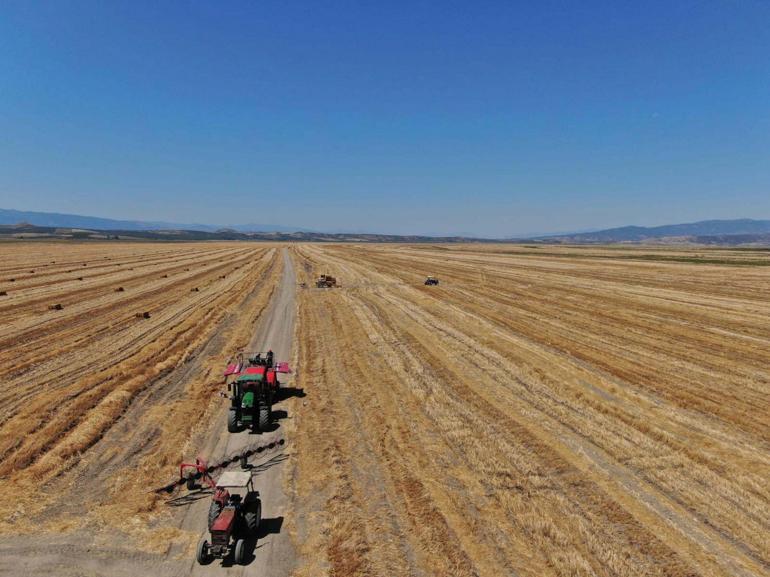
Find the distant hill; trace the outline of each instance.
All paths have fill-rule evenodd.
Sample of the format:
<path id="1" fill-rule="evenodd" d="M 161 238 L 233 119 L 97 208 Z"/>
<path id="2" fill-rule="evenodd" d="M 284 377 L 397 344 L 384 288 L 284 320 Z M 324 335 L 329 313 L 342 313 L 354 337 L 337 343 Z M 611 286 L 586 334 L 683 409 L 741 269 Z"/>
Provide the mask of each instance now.
<path id="1" fill-rule="evenodd" d="M 214 232 L 224 229 L 230 229 L 240 232 L 294 232 L 302 229 L 287 226 L 267 224 L 213 225 L 195 223 L 191 224 L 184 224 L 159 221 L 144 221 L 120 220 L 69 214 L 22 211 L 7 209 L 0 209 L 0 225 L 9 225 L 22 222 L 45 227 L 76 228 L 104 230 L 144 231 L 157 230 L 181 230 Z"/>
<path id="2" fill-rule="evenodd" d="M 711 220 L 689 223 L 651 227 L 629 226 L 576 234 L 543 236 L 529 239 L 547 243 L 625 243 L 652 242 L 694 242 L 712 244 L 736 244 L 767 243 L 767 239 L 770 235 L 770 220 L 735 219 L 737 220 Z"/>
<path id="3" fill-rule="evenodd" d="M 442 237 L 394 235 L 299 232 L 240 232 L 230 229 L 221 229 L 213 232 L 196 230 L 165 229 L 145 230 L 111 229 L 106 230 L 80 227 L 49 227 L 26 223 L 19 223 L 11 225 L 0 225 L 0 240 L 41 240 L 50 239 L 73 240 L 140 240 L 191 241 L 226 240 L 253 241 L 345 242 L 421 243 L 484 242 L 497 242 L 463 237 Z"/>

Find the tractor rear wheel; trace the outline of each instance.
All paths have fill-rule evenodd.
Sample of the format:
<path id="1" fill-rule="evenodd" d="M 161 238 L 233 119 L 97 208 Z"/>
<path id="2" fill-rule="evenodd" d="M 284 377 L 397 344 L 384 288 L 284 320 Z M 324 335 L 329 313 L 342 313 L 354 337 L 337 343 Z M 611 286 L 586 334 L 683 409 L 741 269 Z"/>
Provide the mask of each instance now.
<path id="1" fill-rule="evenodd" d="M 205 538 L 200 540 L 197 546 L 196 555 L 197 562 L 202 565 L 206 564 L 211 561 L 211 559 L 208 541 Z"/>
<path id="2" fill-rule="evenodd" d="M 251 503 L 250 503 L 248 508 L 244 515 L 247 531 L 251 537 L 255 535 L 259 527 L 261 520 L 261 501 L 258 499 Z"/>
<path id="3" fill-rule="evenodd" d="M 270 421 L 270 407 L 262 404 L 259 408 L 259 431 L 263 432 L 267 431 Z"/>
<path id="4" fill-rule="evenodd" d="M 209 531 L 222 510 L 222 505 L 216 501 L 211 501 L 208 516 L 208 525 Z"/>
<path id="5" fill-rule="evenodd" d="M 238 413 L 235 409 L 230 409 L 228 413 L 227 428 L 229 433 L 234 433 L 238 432 Z"/>
<path id="6" fill-rule="evenodd" d="M 244 564 L 245 558 L 245 541 L 242 539 L 238 539 L 235 546 L 234 553 L 234 563 L 240 565 Z"/>

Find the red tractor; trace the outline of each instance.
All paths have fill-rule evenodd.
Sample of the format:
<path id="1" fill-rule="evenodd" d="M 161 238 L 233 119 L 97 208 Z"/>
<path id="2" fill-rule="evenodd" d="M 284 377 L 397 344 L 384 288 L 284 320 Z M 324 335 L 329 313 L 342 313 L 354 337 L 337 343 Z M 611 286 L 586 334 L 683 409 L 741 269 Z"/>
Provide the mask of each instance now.
<path id="1" fill-rule="evenodd" d="M 272 350 L 265 353 L 238 353 L 228 365 L 224 373 L 231 401 L 227 422 L 228 432 L 235 433 L 247 427 L 256 432 L 264 432 L 268 430 L 272 419 L 272 405 L 280 385 L 278 373 L 291 373 L 287 362 L 274 362 Z"/>
<path id="2" fill-rule="evenodd" d="M 206 564 L 215 558 L 223 559 L 232 554 L 235 564 L 244 564 L 246 557 L 246 540 L 250 537 L 255 539 L 261 519 L 261 503 L 258 492 L 254 490 L 251 471 L 225 471 L 215 483 L 209 475 L 205 462 L 197 460 L 194 465 L 184 464 L 179 468 L 184 478 L 184 468 L 194 468 L 197 472 L 187 477 L 188 487 L 198 478 L 211 487 L 214 491 L 208 514 L 208 530 L 210 534 L 210 541 L 204 537 L 197 545 L 196 558 L 199 564 Z"/>

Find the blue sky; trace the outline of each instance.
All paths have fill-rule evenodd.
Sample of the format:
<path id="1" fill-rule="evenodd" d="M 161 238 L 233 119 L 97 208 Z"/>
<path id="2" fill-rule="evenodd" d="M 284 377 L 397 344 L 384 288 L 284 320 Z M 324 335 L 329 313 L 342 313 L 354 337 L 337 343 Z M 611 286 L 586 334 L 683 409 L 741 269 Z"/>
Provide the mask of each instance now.
<path id="1" fill-rule="evenodd" d="M 250 222 L 285 224 L 317 229 L 409 233 L 470 233 L 493 236 L 734 217 L 770 218 L 770 3 L 752 0 L 652 2 L 319 1 L 131 2 L 6 0 L 0 13 L 0 207 L 76 213 L 117 218 L 232 224 Z"/>

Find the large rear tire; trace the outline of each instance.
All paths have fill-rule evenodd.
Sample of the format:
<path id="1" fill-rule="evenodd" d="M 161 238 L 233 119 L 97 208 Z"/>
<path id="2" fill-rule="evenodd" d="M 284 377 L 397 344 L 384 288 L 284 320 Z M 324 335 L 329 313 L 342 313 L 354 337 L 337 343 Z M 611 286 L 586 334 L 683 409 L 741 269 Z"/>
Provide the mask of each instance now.
<path id="1" fill-rule="evenodd" d="M 235 409 L 230 409 L 228 413 L 227 428 L 229 433 L 235 433 L 239 431 L 238 422 L 238 413 Z"/>
<path id="2" fill-rule="evenodd" d="M 199 564 L 204 565 L 210 562 L 211 560 L 208 541 L 205 538 L 200 540 L 197 546 L 196 555 L 196 559 Z"/>
<path id="3" fill-rule="evenodd" d="M 239 565 L 243 565 L 245 560 L 245 541 L 242 539 L 238 539 L 235 546 L 234 553 L 234 562 Z"/>
<path id="4" fill-rule="evenodd" d="M 267 431 L 270 423 L 270 407 L 265 405 L 260 405 L 258 418 L 259 420 L 259 429 L 261 433 Z"/>
<path id="5" fill-rule="evenodd" d="M 222 511 L 222 507 L 220 503 L 216 501 L 211 501 L 208 516 L 208 526 L 209 530 L 210 530 L 215 521 L 221 512 Z"/>
<path id="6" fill-rule="evenodd" d="M 258 530 L 261 519 L 261 501 L 258 499 L 249 504 L 249 509 L 245 512 L 244 516 L 246 524 L 246 529 L 250 536 L 254 536 Z"/>

